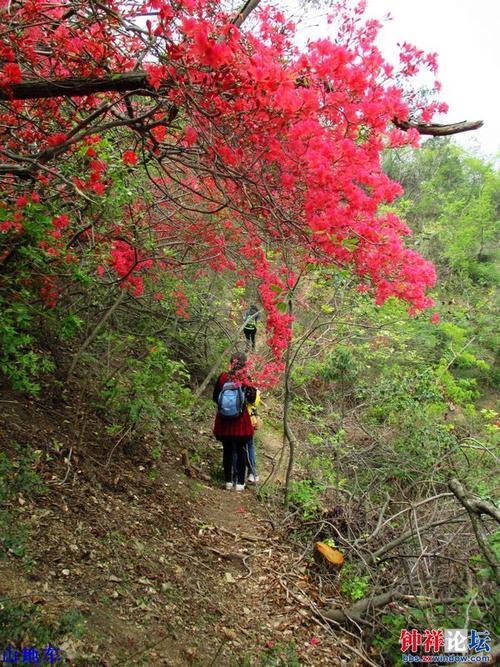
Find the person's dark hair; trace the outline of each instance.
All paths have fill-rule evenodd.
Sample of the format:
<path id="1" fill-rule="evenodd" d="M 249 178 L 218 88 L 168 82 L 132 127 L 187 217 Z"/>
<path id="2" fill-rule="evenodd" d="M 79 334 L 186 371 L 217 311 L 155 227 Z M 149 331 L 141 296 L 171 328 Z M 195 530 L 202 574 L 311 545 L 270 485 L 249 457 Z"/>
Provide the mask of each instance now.
<path id="1" fill-rule="evenodd" d="M 230 360 L 231 366 L 231 371 L 236 371 L 241 370 L 245 366 L 247 362 L 247 358 L 245 354 L 237 352 L 232 355 Z"/>
<path id="2" fill-rule="evenodd" d="M 249 312 L 253 314 L 254 313 L 258 312 L 258 308 L 255 304 L 251 304 L 249 308 Z"/>

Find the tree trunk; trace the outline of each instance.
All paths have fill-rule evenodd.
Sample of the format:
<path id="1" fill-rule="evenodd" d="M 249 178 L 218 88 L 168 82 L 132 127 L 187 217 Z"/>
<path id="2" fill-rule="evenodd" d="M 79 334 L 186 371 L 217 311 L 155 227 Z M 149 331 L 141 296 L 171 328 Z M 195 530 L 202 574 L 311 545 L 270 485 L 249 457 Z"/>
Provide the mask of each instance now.
<path id="1" fill-rule="evenodd" d="M 288 508 L 289 496 L 289 487 L 291 480 L 293 469 L 295 454 L 295 448 L 296 442 L 288 420 L 290 406 L 291 402 L 290 377 L 292 367 L 291 354 L 292 341 L 290 340 L 286 353 L 285 365 L 284 386 L 283 424 L 284 434 L 289 444 L 289 457 L 285 482 L 285 508 Z M 292 297 L 288 297 L 288 315 L 292 315 Z"/>

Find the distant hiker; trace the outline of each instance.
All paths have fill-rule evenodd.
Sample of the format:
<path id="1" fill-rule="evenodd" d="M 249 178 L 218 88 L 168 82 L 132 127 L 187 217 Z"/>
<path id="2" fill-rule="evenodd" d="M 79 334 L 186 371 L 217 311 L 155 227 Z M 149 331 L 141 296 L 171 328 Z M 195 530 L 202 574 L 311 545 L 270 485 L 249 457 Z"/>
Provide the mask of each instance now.
<path id="1" fill-rule="evenodd" d="M 243 317 L 244 327 L 243 331 L 245 335 L 246 341 L 246 351 L 248 352 L 250 349 L 255 350 L 255 343 L 257 327 L 257 321 L 259 318 L 259 313 L 258 309 L 256 305 L 252 304 L 245 312 Z"/>
<path id="2" fill-rule="evenodd" d="M 233 459 L 233 451 L 236 455 L 236 491 L 243 491 L 245 487 L 246 445 L 249 439 L 253 437 L 254 429 L 247 406 L 247 401 L 253 403 L 256 397 L 256 390 L 240 379 L 247 361 L 246 354 L 236 353 L 231 357 L 230 371 L 221 373 L 215 384 L 213 394 L 213 399 L 218 406 L 214 427 L 214 436 L 223 444 L 223 465 L 226 489 L 233 489 L 232 473 Z"/>

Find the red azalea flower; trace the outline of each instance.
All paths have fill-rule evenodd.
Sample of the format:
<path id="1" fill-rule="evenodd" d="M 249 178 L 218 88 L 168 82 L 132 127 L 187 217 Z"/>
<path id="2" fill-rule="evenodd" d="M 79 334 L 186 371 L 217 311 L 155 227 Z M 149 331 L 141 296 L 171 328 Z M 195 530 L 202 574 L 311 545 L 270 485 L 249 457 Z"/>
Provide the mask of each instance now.
<path id="1" fill-rule="evenodd" d="M 126 150 L 123 154 L 122 158 L 124 163 L 124 164 L 132 166 L 136 164 L 138 159 L 136 154 L 134 151 L 130 150 Z"/>

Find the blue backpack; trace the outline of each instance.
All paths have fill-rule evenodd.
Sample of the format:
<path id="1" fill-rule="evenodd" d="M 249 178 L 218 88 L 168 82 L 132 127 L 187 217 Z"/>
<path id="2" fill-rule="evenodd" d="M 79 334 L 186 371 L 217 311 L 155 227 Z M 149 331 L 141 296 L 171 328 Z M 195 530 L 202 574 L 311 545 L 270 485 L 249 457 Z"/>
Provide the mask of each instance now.
<path id="1" fill-rule="evenodd" d="M 225 419 L 236 419 L 242 415 L 245 405 L 245 394 L 243 389 L 237 382 L 229 381 L 223 385 L 218 398 L 218 410 L 221 417 Z"/>

